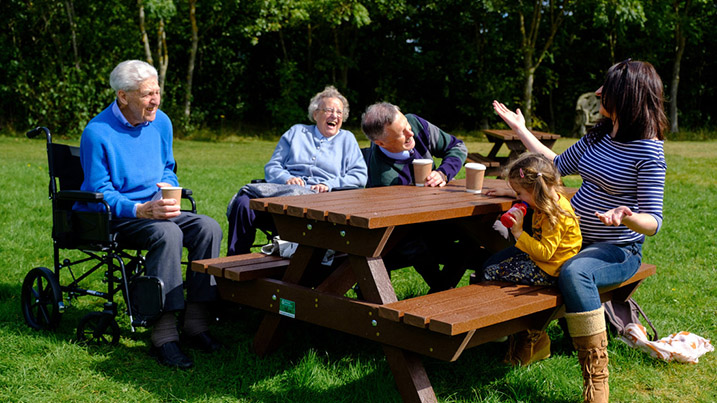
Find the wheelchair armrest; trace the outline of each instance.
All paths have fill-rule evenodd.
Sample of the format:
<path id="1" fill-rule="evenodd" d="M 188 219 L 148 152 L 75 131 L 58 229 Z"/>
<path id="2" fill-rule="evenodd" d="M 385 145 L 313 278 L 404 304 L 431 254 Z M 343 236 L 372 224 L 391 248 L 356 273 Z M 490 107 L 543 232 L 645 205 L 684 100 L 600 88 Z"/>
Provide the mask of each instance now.
<path id="1" fill-rule="evenodd" d="M 184 211 L 191 212 L 197 214 L 196 203 L 192 195 L 193 193 L 191 189 L 183 188 L 182 189 L 182 198 L 184 199 L 188 199 L 191 204 L 191 209 L 187 210 L 181 210 Z"/>
<path id="2" fill-rule="evenodd" d="M 103 193 L 98 192 L 94 192 L 74 190 L 65 190 L 57 192 L 57 198 L 60 200 L 72 201 L 89 202 L 98 202 L 104 199 Z"/>
<path id="3" fill-rule="evenodd" d="M 111 210 L 109 205 L 104 199 L 103 193 L 99 192 L 94 192 L 74 190 L 66 190 L 57 192 L 56 197 L 58 201 L 70 201 L 92 203 L 99 203 L 103 204 L 105 212 L 109 214 Z"/>

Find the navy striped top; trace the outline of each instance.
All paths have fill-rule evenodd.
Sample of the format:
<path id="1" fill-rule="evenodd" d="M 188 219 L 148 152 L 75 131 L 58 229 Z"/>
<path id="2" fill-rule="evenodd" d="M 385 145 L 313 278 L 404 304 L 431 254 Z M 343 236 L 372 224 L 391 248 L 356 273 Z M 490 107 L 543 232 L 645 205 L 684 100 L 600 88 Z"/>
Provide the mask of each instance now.
<path id="1" fill-rule="evenodd" d="M 665 142 L 652 140 L 636 140 L 623 143 L 614 141 L 607 132 L 590 143 L 585 136 L 554 159 L 554 163 L 562 175 L 579 174 L 584 182 L 571 201 L 579 220 L 584 243 L 605 242 L 616 244 L 644 241 L 644 235 L 633 231 L 623 225 L 617 227 L 604 225 L 593 213 L 602 212 L 621 206 L 626 206 L 636 213 L 646 213 L 652 215 L 658 222 L 657 230 L 661 228 L 663 217 L 662 211 L 666 166 L 663 147 Z"/>

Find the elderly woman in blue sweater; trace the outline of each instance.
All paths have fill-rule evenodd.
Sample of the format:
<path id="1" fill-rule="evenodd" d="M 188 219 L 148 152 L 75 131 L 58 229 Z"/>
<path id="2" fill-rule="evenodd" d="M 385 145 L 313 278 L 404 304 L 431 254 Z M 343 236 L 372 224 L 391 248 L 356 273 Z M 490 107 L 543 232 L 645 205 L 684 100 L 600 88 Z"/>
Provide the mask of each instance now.
<path id="1" fill-rule="evenodd" d="M 315 125 L 296 124 L 283 134 L 269 161 L 265 166 L 265 180 L 268 185 L 244 186 L 230 201 L 227 211 L 229 224 L 228 255 L 248 253 L 255 239 L 255 230 L 258 225 L 271 225 L 270 216 L 249 209 L 249 200 L 254 197 L 267 197 L 290 194 L 317 193 L 327 192 L 337 188 L 357 188 L 366 186 L 367 176 L 366 164 L 354 134 L 341 128 L 349 113 L 349 104 L 345 97 L 331 85 L 322 90 L 311 99 L 308 109 L 308 116 Z"/>
<path id="2" fill-rule="evenodd" d="M 123 247 L 147 250 L 146 259 L 147 275 L 159 277 L 162 281 L 165 300 L 163 313 L 153 326 L 151 336 L 152 352 L 163 365 L 189 369 L 194 363 L 180 349 L 176 313 L 184 309 L 183 337 L 189 344 L 210 352 L 218 349 L 222 346 L 208 334 L 209 316 L 207 304 L 216 299 L 216 287 L 210 275 L 188 271 L 186 280 L 187 300 L 185 304 L 181 259 L 183 246 L 188 247 L 190 260 L 218 257 L 223 233 L 218 223 L 210 217 L 180 211 L 180 200 L 160 199 L 158 190 L 162 187 L 180 185 L 174 171 L 175 163 L 172 147 L 173 133 L 171 121 L 159 108 L 161 97 L 156 68 L 140 60 L 128 60 L 117 65 L 110 75 L 110 84 L 116 95 L 115 101 L 89 122 L 82 133 L 80 149 L 84 180 L 80 190 L 101 192 L 111 209 L 112 217 L 111 225 Z M 90 206 L 78 205 L 77 209 L 90 209 Z"/>

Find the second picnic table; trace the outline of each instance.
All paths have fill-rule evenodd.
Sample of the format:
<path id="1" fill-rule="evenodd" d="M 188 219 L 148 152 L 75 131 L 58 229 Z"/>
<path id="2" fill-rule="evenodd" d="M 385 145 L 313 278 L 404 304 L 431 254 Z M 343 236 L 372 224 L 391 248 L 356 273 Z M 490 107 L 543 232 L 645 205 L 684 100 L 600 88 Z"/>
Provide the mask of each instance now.
<path id="1" fill-rule="evenodd" d="M 494 144 L 486 157 L 478 153 L 468 153 L 468 160 L 474 162 L 478 162 L 487 166 L 486 175 L 491 176 L 501 176 L 502 170 L 522 153 L 527 150 L 516 133 L 511 130 L 488 129 L 490 130 L 483 130 L 489 141 Z M 552 149 L 555 143 L 561 136 L 557 134 L 537 131 L 531 131 L 543 144 Z M 504 143 L 510 151 L 508 157 L 500 157 L 497 155 Z"/>

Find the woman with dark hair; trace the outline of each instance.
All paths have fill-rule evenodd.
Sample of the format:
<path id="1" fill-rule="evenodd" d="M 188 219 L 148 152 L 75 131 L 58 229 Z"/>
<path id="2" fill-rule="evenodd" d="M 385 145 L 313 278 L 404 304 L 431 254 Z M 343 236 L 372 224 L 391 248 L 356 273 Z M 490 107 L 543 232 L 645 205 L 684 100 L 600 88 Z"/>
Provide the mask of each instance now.
<path id="1" fill-rule="evenodd" d="M 663 87 L 661 79 L 651 64 L 628 59 L 611 67 L 608 71 L 603 85 L 595 93 L 601 97 L 601 112 L 605 117 L 584 137 L 559 155 L 540 143 L 525 125 L 525 120 L 519 109 L 514 113 L 501 103 L 494 101 L 494 109 L 519 137 L 528 150 L 540 153 L 552 160 L 562 175 L 579 174 L 584 181 L 570 202 L 580 220 L 583 243 L 581 251 L 563 265 L 558 282 L 565 301 L 568 329 L 578 353 L 584 379 L 584 401 L 607 402 L 609 397 L 607 339 L 604 315 L 598 288 L 620 283 L 634 275 L 642 261 L 642 244 L 646 236 L 655 235 L 661 227 L 666 166 L 663 149 L 663 143 L 667 122 L 663 107 Z"/>

